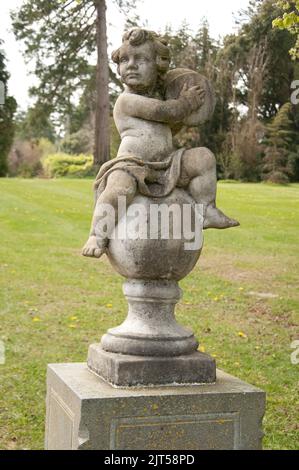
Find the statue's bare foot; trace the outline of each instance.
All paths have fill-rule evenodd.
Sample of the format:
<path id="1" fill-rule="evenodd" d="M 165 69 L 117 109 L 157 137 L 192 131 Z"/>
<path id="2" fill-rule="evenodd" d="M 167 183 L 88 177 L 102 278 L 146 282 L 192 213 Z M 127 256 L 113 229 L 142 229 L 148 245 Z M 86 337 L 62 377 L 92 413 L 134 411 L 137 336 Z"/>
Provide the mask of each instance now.
<path id="1" fill-rule="evenodd" d="M 90 236 L 88 240 L 82 250 L 82 255 L 88 257 L 92 257 L 99 258 L 105 253 L 106 245 L 103 241 L 102 247 L 101 245 L 100 247 L 96 237 L 97 236 Z"/>
<path id="2" fill-rule="evenodd" d="M 239 226 L 239 222 L 226 216 L 226 215 L 214 206 L 208 206 L 206 210 L 206 213 L 204 221 L 204 229 L 214 228 L 217 229 L 224 229 Z"/>

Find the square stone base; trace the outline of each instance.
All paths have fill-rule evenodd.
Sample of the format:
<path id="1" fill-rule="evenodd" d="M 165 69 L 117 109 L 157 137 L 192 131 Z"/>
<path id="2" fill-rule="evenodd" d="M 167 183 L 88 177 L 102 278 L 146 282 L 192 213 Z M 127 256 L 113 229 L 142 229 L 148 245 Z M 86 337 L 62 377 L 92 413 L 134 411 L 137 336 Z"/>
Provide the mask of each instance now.
<path id="1" fill-rule="evenodd" d="M 126 386 L 138 386 L 188 384 L 196 384 L 215 383 L 216 379 L 216 367 L 215 360 L 207 354 L 195 352 L 193 354 L 175 357 L 164 358 L 158 357 L 134 356 L 111 353 L 104 351 L 99 344 L 94 344 L 89 347 L 88 358 L 88 367 L 111 384 L 121 387 Z"/>
<path id="2" fill-rule="evenodd" d="M 201 450 L 236 449 L 262 449 L 262 420 L 265 409 L 265 393 L 221 371 L 217 371 L 217 384 L 204 385 L 119 389 L 113 387 L 90 371 L 84 364 L 57 364 L 48 366 L 47 384 L 46 449 L 53 450 L 83 449 L 96 450 Z"/>

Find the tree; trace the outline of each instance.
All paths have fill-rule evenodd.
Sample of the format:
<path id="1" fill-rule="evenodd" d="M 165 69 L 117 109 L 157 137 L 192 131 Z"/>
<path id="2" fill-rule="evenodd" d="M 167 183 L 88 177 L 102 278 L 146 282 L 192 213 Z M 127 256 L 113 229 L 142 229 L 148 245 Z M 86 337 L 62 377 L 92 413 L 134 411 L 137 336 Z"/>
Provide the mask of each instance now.
<path id="1" fill-rule="evenodd" d="M 240 12 L 239 18 L 240 28 L 238 34 L 229 36 L 229 41 L 225 41 L 224 45 L 224 49 L 221 53 L 227 62 L 238 64 L 238 81 L 241 85 L 239 88 L 239 97 L 240 103 L 246 106 L 248 99 L 248 76 L 250 72 L 250 63 L 248 60 L 253 49 L 264 44 L 267 48 L 267 66 L 265 79 L 259 105 L 259 115 L 264 119 L 270 121 L 276 114 L 278 109 L 289 100 L 290 94 L 290 86 L 295 77 L 296 71 L 296 64 L 290 60 L 288 52 L 290 48 L 294 46 L 294 37 L 287 31 L 282 31 L 278 29 L 273 29 L 272 22 L 279 14 L 281 10 L 276 6 L 276 0 L 251 0 L 249 8 L 245 11 Z"/>
<path id="2" fill-rule="evenodd" d="M 19 10 L 12 13 L 12 19 L 14 32 L 17 39 L 24 41 L 27 60 L 35 60 L 35 73 L 39 80 L 39 86 L 31 88 L 31 94 L 37 97 L 37 105 L 47 106 L 49 114 L 58 112 L 64 116 L 69 116 L 73 109 L 72 99 L 74 95 L 85 88 L 94 69 L 87 58 L 97 56 L 96 86 L 97 96 L 95 103 L 95 111 L 96 121 L 95 128 L 94 163 L 96 168 L 109 159 L 109 99 L 108 95 L 109 79 L 109 65 L 107 51 L 106 16 L 106 0 L 54 0 L 50 2 L 46 0 L 25 0 Z M 135 5 L 137 0 L 113 0 L 126 15 Z M 116 78 L 110 70 L 110 78 Z"/>
<path id="3" fill-rule="evenodd" d="M 209 24 L 207 20 L 204 17 L 201 21 L 199 28 L 195 36 L 194 42 L 196 43 L 197 49 L 197 58 L 198 64 L 197 68 L 199 72 L 205 73 L 209 76 L 209 70 L 211 63 L 215 62 L 217 52 L 219 47 L 211 37 L 210 35 Z"/>
<path id="4" fill-rule="evenodd" d="M 170 25 L 166 26 L 164 33 L 164 37 L 167 39 L 170 50 L 171 62 L 170 67 L 173 68 L 188 66 L 184 63 L 190 59 L 188 52 L 188 48 L 192 40 L 192 35 L 188 23 L 184 20 L 178 30 L 174 31 Z"/>
<path id="5" fill-rule="evenodd" d="M 110 144 L 109 95 L 109 66 L 107 50 L 107 45 L 106 12 L 106 4 L 105 0 L 96 0 L 96 14 L 97 18 L 96 23 L 97 62 L 97 76 L 96 83 L 98 92 L 97 97 L 97 102 L 95 116 L 95 149 L 96 163 L 98 166 L 103 162 L 109 160 L 110 156 Z"/>
<path id="6" fill-rule="evenodd" d="M 284 183 L 289 181 L 289 177 L 292 176 L 293 172 L 294 157 L 297 152 L 297 159 L 298 157 L 298 144 L 296 147 L 296 132 L 294 126 L 294 122 L 292 118 L 292 107 L 291 103 L 287 103 L 280 108 L 272 123 L 268 124 L 265 142 L 265 155 L 263 161 L 263 169 L 264 179 L 277 183 Z"/>
<path id="7" fill-rule="evenodd" d="M 292 34 L 296 36 L 296 42 L 294 46 L 290 51 L 290 55 L 292 56 L 293 60 L 299 59 L 299 0 L 288 1 L 286 0 L 281 0 L 277 2 L 277 6 L 281 8 L 284 12 L 283 15 L 273 20 L 273 27 L 277 27 L 283 30 L 288 30 Z"/>
<path id="8" fill-rule="evenodd" d="M 263 138 L 265 125 L 275 118 L 278 109 L 290 100 L 290 86 L 296 75 L 296 64 L 292 62 L 288 54 L 288 50 L 295 41 L 287 31 L 272 30 L 272 19 L 276 17 L 279 11 L 274 0 L 252 0 L 247 11 L 240 12 L 239 19 L 240 29 L 237 35 L 228 35 L 224 40 L 223 47 L 219 50 L 216 62 L 216 87 L 218 100 L 215 114 L 212 121 L 214 132 L 210 133 L 219 164 L 219 168 L 223 174 L 251 180 L 260 179 L 263 150 L 261 143 Z"/>
<path id="9" fill-rule="evenodd" d="M 194 34 L 185 20 L 176 32 L 169 26 L 167 27 L 164 34 L 169 43 L 171 56 L 171 67 L 180 67 L 192 69 L 210 78 L 213 83 L 215 80 L 215 67 L 214 63 L 219 46 L 210 36 L 208 23 L 204 18 L 200 24 L 198 31 Z M 210 122 L 203 126 L 190 128 L 184 126 L 181 130 L 175 137 L 174 141 L 177 146 L 184 146 L 188 148 L 200 145 L 206 145 L 207 140 L 210 148 L 215 150 L 212 140 L 212 134 L 214 129 Z"/>
<path id="10" fill-rule="evenodd" d="M 9 77 L 5 64 L 5 58 L 4 54 L 0 49 L 0 83 L 1 87 L 0 94 L 1 92 L 0 109 L 0 176 L 5 176 L 7 173 L 7 158 L 13 141 L 14 133 L 14 115 L 17 107 L 17 103 L 13 97 L 7 96 L 7 84 Z M 2 43 L 0 39 L 0 47 Z M 4 91 L 4 96 L 1 95 Z"/>
<path id="11" fill-rule="evenodd" d="M 209 147 L 216 155 L 219 177 L 236 178 L 254 181 L 261 180 L 265 147 L 263 141 L 268 124 L 273 121 L 279 109 L 290 100 L 291 84 L 298 74 L 298 64 L 292 61 L 288 53 L 289 49 L 294 43 L 294 39 L 290 32 L 272 28 L 272 22 L 278 15 L 281 10 L 276 5 L 276 0 L 251 0 L 247 9 L 239 14 L 239 32 L 225 37 L 222 44 L 216 43 L 210 36 L 207 22 L 203 20 L 197 33 L 193 34 L 186 23 L 174 34 L 170 27 L 166 32 L 169 36 L 173 59 L 172 65 L 178 67 L 183 65 L 193 69 L 208 77 L 213 83 L 217 98 L 215 111 L 212 119 L 196 129 L 183 129 L 176 138 L 180 145 L 190 146 L 201 145 Z M 288 166 L 293 168 L 294 178 L 299 179 L 299 136 L 299 111 L 293 119 L 295 132 L 292 136 L 293 148 L 288 150 Z"/>
<path id="12" fill-rule="evenodd" d="M 25 112 L 22 111 L 16 115 L 15 121 L 16 127 L 16 136 L 18 139 L 32 141 L 37 141 L 44 138 L 54 143 L 56 139 L 56 135 L 54 123 L 50 119 L 45 109 L 40 106 L 35 106 L 30 108 Z"/>
<path id="13" fill-rule="evenodd" d="M 248 57 L 247 64 L 247 112 L 246 116 L 232 123 L 232 133 L 233 137 L 232 144 L 232 153 L 238 157 L 238 166 L 236 176 L 251 181 L 255 181 L 260 179 L 260 165 L 262 154 L 261 140 L 264 134 L 264 127 L 260 119 L 259 110 L 265 81 L 267 77 L 268 55 L 268 50 L 266 42 L 261 42 L 252 48 Z"/>

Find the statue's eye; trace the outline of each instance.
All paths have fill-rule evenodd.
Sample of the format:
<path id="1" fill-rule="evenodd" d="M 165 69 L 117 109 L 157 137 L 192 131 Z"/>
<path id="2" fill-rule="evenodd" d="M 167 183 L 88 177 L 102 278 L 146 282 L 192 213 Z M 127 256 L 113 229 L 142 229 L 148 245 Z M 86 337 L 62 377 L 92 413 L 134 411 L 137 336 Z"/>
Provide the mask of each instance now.
<path id="1" fill-rule="evenodd" d="M 128 58 L 127 57 L 123 57 L 120 59 L 120 63 L 127 63 L 128 62 Z"/>

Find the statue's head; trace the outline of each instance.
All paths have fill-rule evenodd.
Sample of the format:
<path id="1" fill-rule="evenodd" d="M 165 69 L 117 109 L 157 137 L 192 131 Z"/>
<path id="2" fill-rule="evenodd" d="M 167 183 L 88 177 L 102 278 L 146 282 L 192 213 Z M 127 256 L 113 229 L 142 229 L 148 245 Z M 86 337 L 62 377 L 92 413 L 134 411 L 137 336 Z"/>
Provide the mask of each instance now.
<path id="1" fill-rule="evenodd" d="M 167 45 L 167 41 L 154 32 L 138 28 L 134 28 L 124 34 L 122 46 L 112 53 L 112 59 L 118 66 L 118 71 L 123 82 L 134 92 L 146 92 L 156 87 L 169 69 L 170 61 L 170 51 Z"/>

